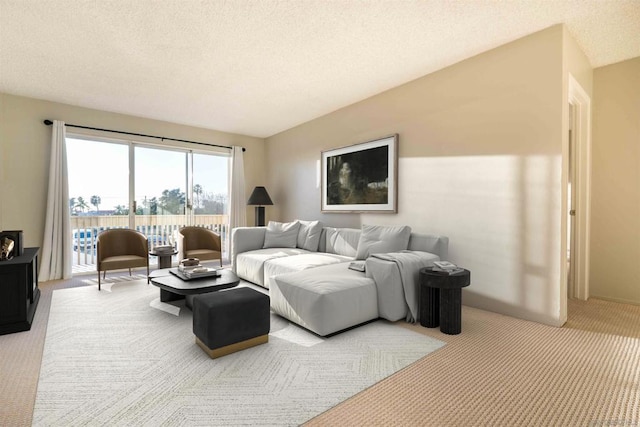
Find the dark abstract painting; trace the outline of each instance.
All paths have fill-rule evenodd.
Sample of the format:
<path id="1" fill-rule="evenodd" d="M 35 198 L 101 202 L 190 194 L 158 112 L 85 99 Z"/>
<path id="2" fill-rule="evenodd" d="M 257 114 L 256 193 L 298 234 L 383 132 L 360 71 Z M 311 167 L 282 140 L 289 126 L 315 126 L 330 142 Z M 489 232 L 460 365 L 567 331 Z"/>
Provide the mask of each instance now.
<path id="1" fill-rule="evenodd" d="M 397 142 L 397 134 L 390 137 L 338 149 L 322 152 L 323 184 L 323 196 L 322 205 L 323 211 L 330 212 L 374 211 L 389 212 L 395 212 L 397 159 L 396 160 Z"/>

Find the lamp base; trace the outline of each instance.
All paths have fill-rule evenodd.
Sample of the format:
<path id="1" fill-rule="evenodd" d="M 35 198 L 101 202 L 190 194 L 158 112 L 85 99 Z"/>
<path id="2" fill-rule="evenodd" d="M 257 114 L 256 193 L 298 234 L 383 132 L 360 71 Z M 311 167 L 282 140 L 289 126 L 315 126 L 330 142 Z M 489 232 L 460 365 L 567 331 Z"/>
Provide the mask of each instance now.
<path id="1" fill-rule="evenodd" d="M 255 209 L 255 226 L 264 226 L 265 224 L 265 210 L 264 206 L 256 206 Z"/>

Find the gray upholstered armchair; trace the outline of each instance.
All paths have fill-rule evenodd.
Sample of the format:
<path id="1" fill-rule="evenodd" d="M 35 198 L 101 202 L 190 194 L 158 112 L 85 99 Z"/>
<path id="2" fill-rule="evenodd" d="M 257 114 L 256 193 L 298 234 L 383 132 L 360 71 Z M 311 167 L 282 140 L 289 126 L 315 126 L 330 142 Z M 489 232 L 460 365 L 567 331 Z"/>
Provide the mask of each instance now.
<path id="1" fill-rule="evenodd" d="M 128 268 L 131 276 L 131 268 L 136 267 L 147 267 L 147 278 L 149 275 L 149 266 L 148 243 L 145 235 L 137 231 L 129 229 L 110 229 L 101 232 L 97 238 L 97 265 L 99 289 L 101 289 L 100 272 L 103 271 L 106 278 L 106 271 L 120 269 Z"/>
<path id="2" fill-rule="evenodd" d="M 177 245 L 180 259 L 191 258 L 197 258 L 202 261 L 209 260 L 220 260 L 220 266 L 222 266 L 222 258 L 221 239 L 219 235 L 212 231 L 203 227 L 188 226 L 180 228 L 177 238 Z"/>

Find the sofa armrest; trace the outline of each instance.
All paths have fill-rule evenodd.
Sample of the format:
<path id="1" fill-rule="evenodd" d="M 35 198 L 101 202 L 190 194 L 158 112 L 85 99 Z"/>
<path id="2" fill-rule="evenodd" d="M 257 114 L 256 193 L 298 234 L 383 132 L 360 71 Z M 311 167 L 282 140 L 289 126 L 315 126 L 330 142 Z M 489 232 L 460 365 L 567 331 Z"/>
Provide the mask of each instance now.
<path id="1" fill-rule="evenodd" d="M 437 255 L 442 260 L 448 260 L 448 249 L 449 241 L 448 237 L 444 236 L 422 234 L 416 233 L 412 233 L 408 245 L 408 250 L 413 251 L 419 251 L 428 252 Z"/>
<path id="2" fill-rule="evenodd" d="M 237 227 L 232 230 L 231 237 L 231 256 L 232 270 L 236 273 L 236 259 L 238 254 L 249 251 L 263 248 L 266 231 L 266 227 Z"/>

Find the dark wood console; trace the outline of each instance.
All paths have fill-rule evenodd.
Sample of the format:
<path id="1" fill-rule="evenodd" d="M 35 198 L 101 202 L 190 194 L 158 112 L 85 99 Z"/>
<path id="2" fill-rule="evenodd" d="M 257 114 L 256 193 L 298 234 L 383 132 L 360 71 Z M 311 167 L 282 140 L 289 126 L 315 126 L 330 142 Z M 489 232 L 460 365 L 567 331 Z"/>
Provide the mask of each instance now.
<path id="1" fill-rule="evenodd" d="M 25 248 L 23 254 L 4 261 L 0 261 L 0 335 L 17 332 L 30 330 L 40 296 L 40 291 L 38 287 L 38 259 L 39 247 Z"/>

